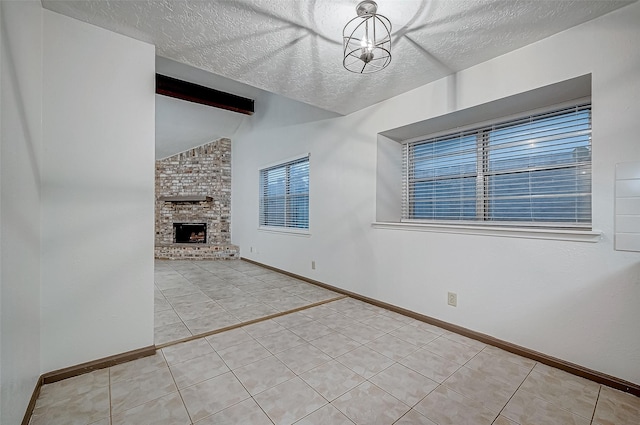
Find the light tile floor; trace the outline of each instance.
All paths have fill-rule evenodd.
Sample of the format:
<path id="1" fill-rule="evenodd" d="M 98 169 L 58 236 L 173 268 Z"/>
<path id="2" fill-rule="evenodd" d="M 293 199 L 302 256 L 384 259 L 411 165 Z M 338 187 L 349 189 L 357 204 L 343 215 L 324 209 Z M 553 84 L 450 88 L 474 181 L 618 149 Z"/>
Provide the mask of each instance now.
<path id="1" fill-rule="evenodd" d="M 156 260 L 155 267 L 155 344 L 159 346 L 227 327 L 232 326 L 328 300 L 342 298 L 340 294 L 244 261 L 168 261 Z"/>
<path id="2" fill-rule="evenodd" d="M 444 330 L 350 298 L 343 299 L 203 338 L 164 347 L 153 356 L 43 386 L 30 424 L 124 425 L 162 424 L 321 425 L 392 425 L 638 425 L 640 421 L 640 398 L 632 396 Z"/>

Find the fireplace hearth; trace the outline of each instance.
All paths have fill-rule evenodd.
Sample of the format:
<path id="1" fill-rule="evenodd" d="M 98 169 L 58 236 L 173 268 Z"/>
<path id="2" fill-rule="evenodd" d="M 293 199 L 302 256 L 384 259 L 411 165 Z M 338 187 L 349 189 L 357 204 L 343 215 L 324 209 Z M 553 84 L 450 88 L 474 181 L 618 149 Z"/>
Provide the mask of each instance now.
<path id="1" fill-rule="evenodd" d="M 174 243 L 181 243 L 204 244 L 206 243 L 207 226 L 206 223 L 173 223 L 174 233 Z"/>
<path id="2" fill-rule="evenodd" d="M 155 210 L 156 221 L 155 232 L 155 255 L 156 259 L 177 260 L 235 260 L 239 258 L 239 248 L 231 243 L 231 140 L 223 138 L 207 144 L 156 161 Z"/>

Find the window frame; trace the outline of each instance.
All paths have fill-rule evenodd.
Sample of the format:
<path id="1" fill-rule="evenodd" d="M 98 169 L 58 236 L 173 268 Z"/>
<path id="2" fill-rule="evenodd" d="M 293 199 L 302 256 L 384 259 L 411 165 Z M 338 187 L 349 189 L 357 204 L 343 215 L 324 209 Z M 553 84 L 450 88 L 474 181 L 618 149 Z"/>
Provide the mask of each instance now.
<path id="1" fill-rule="evenodd" d="M 566 230 L 582 232 L 591 232 L 593 228 L 593 192 L 591 171 L 589 173 L 590 191 L 589 222 L 528 221 L 520 220 L 514 221 L 490 219 L 488 213 L 492 198 L 488 193 L 490 185 L 488 176 L 504 174 L 517 174 L 517 172 L 531 172 L 530 166 L 523 168 L 519 171 L 512 169 L 508 171 L 490 170 L 489 163 L 489 134 L 497 128 L 516 127 L 518 121 L 531 117 L 544 119 L 544 115 L 561 116 L 560 112 L 573 109 L 577 111 L 589 110 L 589 126 L 588 135 L 590 152 L 593 146 L 592 139 L 593 118 L 591 98 L 587 97 L 509 116 L 496 118 L 486 121 L 440 132 L 402 141 L 402 166 L 401 223 L 407 228 L 414 228 L 418 225 L 432 225 L 436 228 L 460 227 L 468 230 L 473 227 L 497 229 L 519 229 Z M 424 181 L 450 180 L 466 177 L 474 177 L 476 181 L 474 198 L 476 205 L 474 219 L 466 219 L 411 218 L 412 207 L 411 186 L 416 180 L 411 181 L 409 168 L 416 165 L 408 160 L 410 147 L 433 141 L 445 141 L 451 138 L 464 137 L 474 135 L 476 148 L 475 173 L 459 173 L 441 177 L 423 178 Z M 541 166 L 542 170 L 579 168 L 578 162 L 559 165 Z M 592 158 L 585 163 L 591 170 Z M 576 192 L 576 197 L 581 194 Z M 580 164 L 585 165 L 584 161 Z"/>
<path id="2" fill-rule="evenodd" d="M 310 154 L 306 153 L 295 157 L 260 167 L 259 172 L 259 189 L 258 227 L 259 230 L 280 233 L 291 233 L 295 234 L 308 235 L 310 230 L 309 209 L 310 158 Z M 284 168 L 284 194 L 280 195 L 266 196 L 267 185 L 265 185 L 265 180 L 269 171 L 277 170 Z M 307 185 L 307 191 L 304 193 L 296 193 L 292 192 L 291 174 L 291 167 L 298 165 L 307 163 L 306 173 Z M 275 220 L 265 220 L 268 213 L 264 208 L 270 198 L 276 198 L 281 196 L 283 205 L 282 216 L 282 225 L 274 223 Z M 298 221 L 290 221 L 291 209 L 291 200 L 302 197 L 306 199 L 306 222 L 302 222 L 303 226 L 296 225 Z"/>

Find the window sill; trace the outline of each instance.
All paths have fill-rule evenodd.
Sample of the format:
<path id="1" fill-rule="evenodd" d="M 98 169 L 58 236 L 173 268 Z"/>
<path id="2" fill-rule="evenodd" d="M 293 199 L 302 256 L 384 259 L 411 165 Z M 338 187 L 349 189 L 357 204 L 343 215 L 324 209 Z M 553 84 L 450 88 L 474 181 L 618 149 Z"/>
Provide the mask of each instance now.
<path id="1" fill-rule="evenodd" d="M 575 230 L 532 228 L 509 228 L 493 226 L 456 225 L 448 224 L 414 223 L 400 222 L 373 222 L 372 227 L 376 229 L 416 231 L 489 236 L 517 238 L 540 239 L 568 241 L 596 243 L 602 239 L 602 232 L 597 230 Z"/>
<path id="2" fill-rule="evenodd" d="M 266 226 L 259 226 L 257 230 L 268 233 L 283 234 L 288 234 L 294 236 L 310 237 L 311 235 L 309 229 L 289 228 L 284 227 Z"/>

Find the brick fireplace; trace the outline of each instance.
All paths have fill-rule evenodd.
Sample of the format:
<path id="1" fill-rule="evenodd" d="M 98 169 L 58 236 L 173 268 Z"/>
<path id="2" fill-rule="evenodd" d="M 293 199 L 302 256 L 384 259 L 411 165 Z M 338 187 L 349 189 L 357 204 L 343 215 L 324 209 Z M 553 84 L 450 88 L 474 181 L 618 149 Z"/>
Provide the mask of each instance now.
<path id="1" fill-rule="evenodd" d="M 238 247 L 231 244 L 230 225 L 231 185 L 231 140 L 224 138 L 161 160 L 156 161 L 155 257 L 159 259 L 234 259 L 238 257 Z"/>

